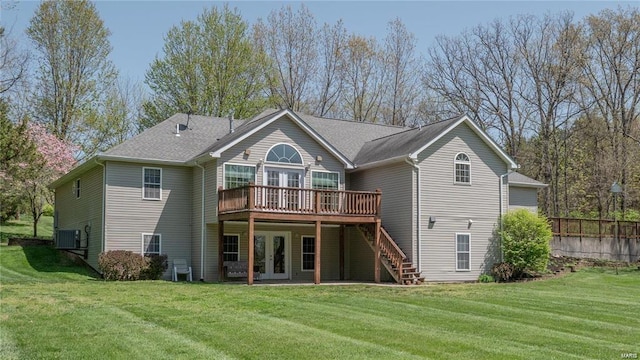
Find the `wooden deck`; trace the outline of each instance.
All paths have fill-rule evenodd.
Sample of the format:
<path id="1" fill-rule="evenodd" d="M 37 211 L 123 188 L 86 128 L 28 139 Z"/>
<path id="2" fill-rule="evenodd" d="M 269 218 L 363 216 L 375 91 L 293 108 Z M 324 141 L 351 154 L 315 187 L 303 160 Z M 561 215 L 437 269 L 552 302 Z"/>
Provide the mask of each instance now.
<path id="1" fill-rule="evenodd" d="M 250 217 L 263 221 L 285 221 L 308 222 L 321 221 L 325 223 L 350 223 L 354 224 L 363 223 L 375 223 L 380 217 L 381 194 L 379 190 L 375 192 L 322 190 L 254 185 L 250 185 L 232 189 L 218 189 L 218 218 L 223 221 L 236 220 L 246 220 Z"/>

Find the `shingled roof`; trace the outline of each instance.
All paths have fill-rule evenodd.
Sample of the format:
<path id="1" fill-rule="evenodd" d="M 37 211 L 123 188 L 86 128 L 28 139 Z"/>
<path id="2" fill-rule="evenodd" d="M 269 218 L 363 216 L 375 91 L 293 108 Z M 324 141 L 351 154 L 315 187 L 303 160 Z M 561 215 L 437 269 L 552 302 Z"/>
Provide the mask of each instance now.
<path id="1" fill-rule="evenodd" d="M 543 188 L 548 186 L 548 185 L 538 181 L 534 179 L 517 172 L 513 172 L 508 175 L 508 182 L 510 186 L 524 187 Z"/>
<path id="2" fill-rule="evenodd" d="M 354 160 L 355 163 L 359 165 L 386 160 L 402 156 L 408 156 L 421 148 L 426 144 L 430 142 L 452 126 L 456 122 L 462 118 L 459 116 L 450 119 L 434 123 L 418 128 L 410 129 L 394 134 L 373 140 L 366 143 L 362 146 Z"/>
<path id="3" fill-rule="evenodd" d="M 153 160 L 185 162 L 203 152 L 215 141 L 229 134 L 229 120 L 224 118 L 190 115 L 178 113 L 153 127 L 147 129 L 140 134 L 106 151 L 103 155 L 109 157 L 116 157 L 131 158 L 143 160 Z M 240 120 L 233 120 L 233 126 L 238 127 L 244 122 Z M 176 136 L 176 125 L 180 126 L 179 136 Z"/>

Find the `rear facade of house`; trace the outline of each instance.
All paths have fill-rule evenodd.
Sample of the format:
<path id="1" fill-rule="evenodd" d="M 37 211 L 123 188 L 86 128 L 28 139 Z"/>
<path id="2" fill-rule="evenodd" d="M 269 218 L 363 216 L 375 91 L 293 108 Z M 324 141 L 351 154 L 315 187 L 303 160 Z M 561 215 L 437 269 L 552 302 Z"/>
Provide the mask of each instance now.
<path id="1" fill-rule="evenodd" d="M 270 110 L 244 121 L 179 114 L 75 168 L 52 184 L 56 194 L 56 236 L 61 239 L 81 232 L 75 251 L 96 269 L 98 253 L 111 250 L 129 250 L 140 254 L 165 253 L 169 259 L 186 259 L 193 270 L 193 278 L 212 282 L 226 278 L 226 264 L 245 261 L 250 267 L 246 281 L 288 280 L 316 282 L 338 280 L 369 281 L 472 281 L 499 259 L 499 240 L 495 237 L 499 216 L 511 207 L 535 205 L 537 181 L 518 176 L 519 187 L 514 196 L 508 181 L 516 164 L 467 117 L 459 117 L 417 129 L 411 129 L 299 115 L 288 110 Z"/>

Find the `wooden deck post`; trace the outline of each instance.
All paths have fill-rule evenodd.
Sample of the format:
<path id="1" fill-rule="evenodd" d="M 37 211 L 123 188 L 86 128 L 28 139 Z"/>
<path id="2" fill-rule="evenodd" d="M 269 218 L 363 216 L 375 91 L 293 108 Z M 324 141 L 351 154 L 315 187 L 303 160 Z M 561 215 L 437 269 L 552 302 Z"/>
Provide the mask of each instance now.
<path id="1" fill-rule="evenodd" d="M 219 220 L 218 223 L 218 279 L 221 283 L 224 279 L 224 267 L 223 269 L 224 263 L 223 261 L 224 257 L 224 250 L 223 246 L 224 236 L 224 221 Z"/>
<path id="2" fill-rule="evenodd" d="M 374 264 L 374 279 L 376 283 L 381 283 L 381 273 L 380 275 L 381 269 L 381 261 L 380 238 L 380 234 L 381 222 L 378 218 L 375 223 L 375 254 L 374 259 L 375 263 Z"/>
<path id="3" fill-rule="evenodd" d="M 315 221 L 315 245 L 314 268 L 314 284 L 320 284 L 321 274 L 321 260 L 320 262 L 321 256 L 321 221 Z"/>
<path id="4" fill-rule="evenodd" d="M 340 280 L 344 280 L 345 276 L 344 266 L 345 244 L 345 225 L 340 225 L 339 236 L 339 275 Z"/>
<path id="5" fill-rule="evenodd" d="M 249 182 L 248 188 L 247 191 L 248 191 L 247 198 L 247 209 L 252 211 L 255 207 L 255 187 L 253 182 Z"/>
<path id="6" fill-rule="evenodd" d="M 252 215 L 250 215 L 248 221 L 248 258 L 247 281 L 247 285 L 253 285 L 254 261 L 254 253 L 255 249 L 254 236 L 254 219 Z"/>

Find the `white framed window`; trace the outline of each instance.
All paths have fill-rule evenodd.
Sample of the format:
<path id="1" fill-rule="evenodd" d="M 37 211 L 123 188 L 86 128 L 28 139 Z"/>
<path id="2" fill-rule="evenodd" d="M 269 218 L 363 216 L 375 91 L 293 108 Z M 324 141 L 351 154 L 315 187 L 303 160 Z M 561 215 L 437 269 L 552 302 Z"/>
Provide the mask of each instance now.
<path id="1" fill-rule="evenodd" d="M 299 152 L 292 146 L 284 143 L 280 143 L 275 145 L 268 151 L 266 159 L 267 162 L 279 163 L 294 164 L 303 164 L 302 158 Z"/>
<path id="2" fill-rule="evenodd" d="M 302 250 L 302 271 L 313 271 L 315 268 L 315 237 L 311 236 L 302 236 L 301 240 L 302 244 L 301 248 Z"/>
<path id="3" fill-rule="evenodd" d="M 339 172 L 328 172 L 312 171 L 312 189 L 331 190 L 339 190 Z"/>
<path id="4" fill-rule="evenodd" d="M 74 185 L 74 191 L 76 198 L 78 198 L 79 199 L 81 195 L 81 181 L 80 179 L 76 179 Z"/>
<path id="5" fill-rule="evenodd" d="M 162 168 L 157 168 L 143 167 L 143 199 L 148 200 L 161 200 L 162 188 Z"/>
<path id="6" fill-rule="evenodd" d="M 470 271 L 470 234 L 466 233 L 456 233 L 456 271 Z"/>
<path id="7" fill-rule="evenodd" d="M 328 172 L 312 171 L 312 188 L 316 190 L 339 190 L 339 173 L 335 172 Z M 321 208 L 326 211 L 336 211 L 339 207 L 339 193 L 326 191 L 328 192 L 322 192 L 320 196 Z"/>
<path id="8" fill-rule="evenodd" d="M 142 254 L 146 256 L 146 255 L 157 254 L 161 254 L 161 234 L 143 233 L 142 236 Z"/>
<path id="9" fill-rule="evenodd" d="M 223 246 L 223 262 L 230 261 L 239 261 L 239 235 L 235 234 L 225 234 L 223 237 L 222 248 Z"/>
<path id="10" fill-rule="evenodd" d="M 245 186 L 251 182 L 255 183 L 256 173 L 256 166 L 233 164 L 228 163 L 224 165 L 224 188 L 228 189 Z"/>
<path id="11" fill-rule="evenodd" d="M 471 165 L 469 156 L 465 153 L 458 153 L 454 160 L 454 184 L 466 184 L 471 185 L 471 180 L 470 165 Z"/>

